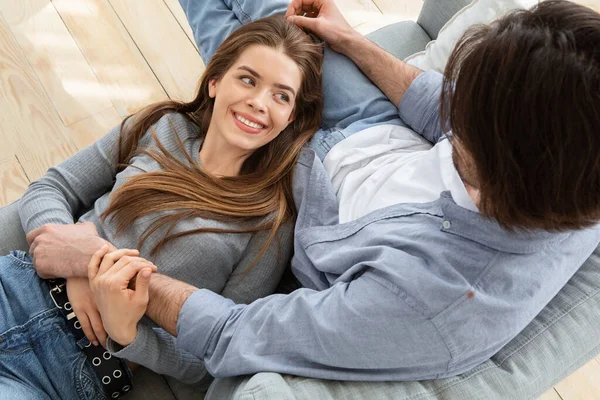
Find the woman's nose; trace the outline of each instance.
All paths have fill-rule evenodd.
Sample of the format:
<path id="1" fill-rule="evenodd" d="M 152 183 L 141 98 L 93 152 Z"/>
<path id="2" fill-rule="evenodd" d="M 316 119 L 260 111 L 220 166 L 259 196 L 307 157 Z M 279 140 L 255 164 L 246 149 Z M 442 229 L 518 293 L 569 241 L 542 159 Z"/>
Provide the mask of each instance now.
<path id="1" fill-rule="evenodd" d="M 265 98 L 266 94 L 262 93 L 257 93 L 257 94 L 251 97 L 247 100 L 247 103 L 250 107 L 259 112 L 265 112 L 266 110 L 266 102 Z"/>

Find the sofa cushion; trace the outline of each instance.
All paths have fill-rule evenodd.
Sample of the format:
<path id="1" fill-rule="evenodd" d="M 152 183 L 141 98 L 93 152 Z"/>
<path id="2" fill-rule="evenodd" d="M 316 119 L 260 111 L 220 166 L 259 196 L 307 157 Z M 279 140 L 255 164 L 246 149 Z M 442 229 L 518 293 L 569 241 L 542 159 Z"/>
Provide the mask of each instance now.
<path id="1" fill-rule="evenodd" d="M 25 234 L 22 228 L 18 212 L 18 201 L 11 204 L 0 208 L 0 255 L 6 255 L 13 250 L 29 251 L 29 247 L 25 239 Z"/>
<path id="2" fill-rule="evenodd" d="M 425 0 L 417 22 L 421 26 L 431 39 L 437 39 L 439 31 L 451 18 L 455 14 L 464 7 L 468 5 L 473 0 Z"/>
<path id="3" fill-rule="evenodd" d="M 529 8 L 538 3 L 538 0 L 473 0 L 472 2 L 457 13 L 445 24 L 438 34 L 437 39 L 427 44 L 426 49 L 407 58 L 406 61 L 410 64 L 422 70 L 436 70 L 443 73 L 448 58 L 452 51 L 456 42 L 470 26 L 481 24 L 488 24 L 511 10 L 521 8 Z"/>
<path id="4" fill-rule="evenodd" d="M 413 54 L 422 50 L 431 40 L 427 34 L 417 23 L 410 21 L 404 21 L 381 28 L 365 36 L 398 58 L 403 59 Z"/>

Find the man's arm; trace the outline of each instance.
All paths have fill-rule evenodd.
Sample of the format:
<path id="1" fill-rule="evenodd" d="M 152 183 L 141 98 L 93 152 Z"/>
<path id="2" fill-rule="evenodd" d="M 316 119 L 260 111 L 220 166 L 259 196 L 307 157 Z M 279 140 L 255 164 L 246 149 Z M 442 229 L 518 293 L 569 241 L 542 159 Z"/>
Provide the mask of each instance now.
<path id="1" fill-rule="evenodd" d="M 198 290 L 196 287 L 160 274 L 154 274 L 150 282 L 149 289 L 149 300 L 146 315 L 168 332 L 174 336 L 177 336 L 177 325 L 179 314 L 183 305 L 191 294 Z"/>
<path id="2" fill-rule="evenodd" d="M 380 88 L 394 104 L 398 105 L 415 78 L 424 72 L 405 63 L 370 41 L 350 27 L 335 4 L 332 0 L 293 0 L 290 4 L 286 16 L 294 23 L 313 32 L 327 42 L 332 49 L 345 55 L 352 60 L 373 83 Z"/>
<path id="3" fill-rule="evenodd" d="M 340 52 L 350 58 L 372 82 L 398 107 L 404 95 L 413 82 L 423 71 L 407 64 L 389 53 L 377 45 L 355 31 L 354 33 L 342 40 Z"/>
<path id="4" fill-rule="evenodd" d="M 398 107 L 400 116 L 406 124 L 433 144 L 437 143 L 444 135 L 439 113 L 443 76 L 435 71 L 424 73 L 420 70 L 405 63 L 370 41 L 350 27 L 332 0 L 292 0 L 286 14 L 290 21 L 313 32 L 325 40 L 332 49 L 349 57 L 376 86 Z"/>
<path id="5" fill-rule="evenodd" d="M 346 380 L 390 380 L 423 379 L 446 373 L 451 356 L 431 319 L 415 310 L 397 293 L 383 286 L 368 273 L 351 282 L 341 282 L 326 290 L 318 291 L 305 288 L 299 289 L 288 295 L 272 295 L 247 305 L 239 304 L 205 289 L 194 291 L 184 303 L 177 322 L 177 343 L 180 348 L 203 360 L 209 373 L 217 378 L 249 374 L 266 370 L 281 373 L 325 379 Z M 165 300 L 179 303 L 178 299 Z"/>

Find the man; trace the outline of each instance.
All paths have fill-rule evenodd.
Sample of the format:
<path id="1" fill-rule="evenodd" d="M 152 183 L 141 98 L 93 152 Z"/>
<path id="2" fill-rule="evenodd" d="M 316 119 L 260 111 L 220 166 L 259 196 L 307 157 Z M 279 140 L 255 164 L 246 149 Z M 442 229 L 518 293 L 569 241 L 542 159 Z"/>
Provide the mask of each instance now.
<path id="1" fill-rule="evenodd" d="M 391 56 L 351 29 L 331 0 L 293 0 L 286 11 L 291 21 L 323 38 L 332 49 L 349 57 L 384 94 L 380 92 L 343 56 L 327 50 L 324 75 L 326 101 L 324 121 L 331 129 L 318 133 L 312 145 L 325 164 L 306 156 L 300 160 L 295 177 L 299 212 L 292 270 L 304 287 L 286 295 L 275 295 L 241 306 L 218 295 L 157 274 L 151 277 L 147 315 L 177 338 L 171 351 L 189 352 L 204 361 L 211 375 L 221 377 L 269 371 L 329 379 L 352 380 L 419 380 L 457 375 L 485 361 L 519 333 L 563 286 L 600 242 L 600 136 L 600 58 L 600 16 L 587 8 L 564 1 L 545 1 L 531 11 L 517 11 L 491 26 L 474 28 L 459 42 L 448 63 L 445 79 L 435 72 L 422 73 Z M 285 10 L 285 3 L 276 0 L 261 2 L 209 2 L 181 0 L 204 58 L 208 57 L 236 24 Z M 141 335 L 115 354 L 129 358 L 143 340 Z M 332 178 L 333 188 L 311 186 L 326 173 Z M 446 139 L 441 127 L 447 125 L 452 131 Z"/>

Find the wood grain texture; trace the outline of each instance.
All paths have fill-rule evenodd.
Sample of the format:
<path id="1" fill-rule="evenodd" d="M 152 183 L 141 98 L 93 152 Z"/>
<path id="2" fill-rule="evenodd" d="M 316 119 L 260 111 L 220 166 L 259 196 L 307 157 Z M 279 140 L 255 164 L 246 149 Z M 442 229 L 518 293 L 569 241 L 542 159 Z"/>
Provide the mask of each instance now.
<path id="1" fill-rule="evenodd" d="M 600 398 L 600 363 L 594 358 L 574 373 L 562 381 L 555 385 L 555 389 L 563 400 L 587 400 Z"/>
<path id="2" fill-rule="evenodd" d="M 0 17 L 0 125 L 2 129 L 2 145 L 12 150 L 19 160 L 28 177 L 33 180 L 44 174 L 49 167 L 57 164 L 73 153 L 77 149 L 64 130 L 64 126 L 55 110 L 52 106 L 35 74 L 29 65 L 4 19 Z"/>
<path id="3" fill-rule="evenodd" d="M 420 0 L 412 1 L 384 0 L 372 0 L 375 4 L 384 15 L 395 18 L 399 21 L 404 20 L 415 20 L 417 19 L 424 2 Z"/>
<path id="4" fill-rule="evenodd" d="M 123 117 L 135 112 L 151 103 L 164 100 L 168 98 L 163 88 L 111 6 L 107 0 L 53 0 L 54 5 L 68 29 L 92 68 L 117 111 Z M 147 22 L 140 19 L 136 22 L 140 24 Z"/>
<path id="5" fill-rule="evenodd" d="M 335 0 L 336 4 L 349 24 L 354 27 L 371 20 L 382 17 L 382 14 L 378 7 L 370 0 Z"/>
<path id="6" fill-rule="evenodd" d="M 178 0 L 163 0 L 180 25 L 186 34 L 193 45 L 198 50 L 196 43 L 193 36 L 193 32 L 187 20 L 185 13 L 180 4 Z"/>
<path id="7" fill-rule="evenodd" d="M 29 181 L 24 171 L 15 156 L 7 158 L 0 158 L 0 207 L 7 205 L 19 199 L 24 191 L 28 188 Z"/>
<path id="8" fill-rule="evenodd" d="M 86 118 L 102 110 L 113 106 L 86 60 L 55 9 L 50 0 L 29 0 L 11 1 L 9 7 L 6 0 L 1 0 L 2 13 L 11 29 L 29 63 L 35 72 L 63 122 L 67 125 Z"/>
<path id="9" fill-rule="evenodd" d="M 116 108 L 112 107 L 102 111 L 84 120 L 78 122 L 68 127 L 68 129 L 75 144 L 79 150 L 83 149 L 102 137 L 114 127 L 120 124 L 123 118 L 117 113 Z"/>
<path id="10" fill-rule="evenodd" d="M 537 400 L 562 400 L 561 398 L 554 388 L 552 388 L 539 397 L 538 398 Z"/>
<path id="11" fill-rule="evenodd" d="M 196 87 L 205 68 L 197 49 L 191 44 L 186 34 L 168 8 L 162 0 L 109 0 L 119 17 L 170 97 L 176 100 L 190 101 L 195 97 Z"/>

